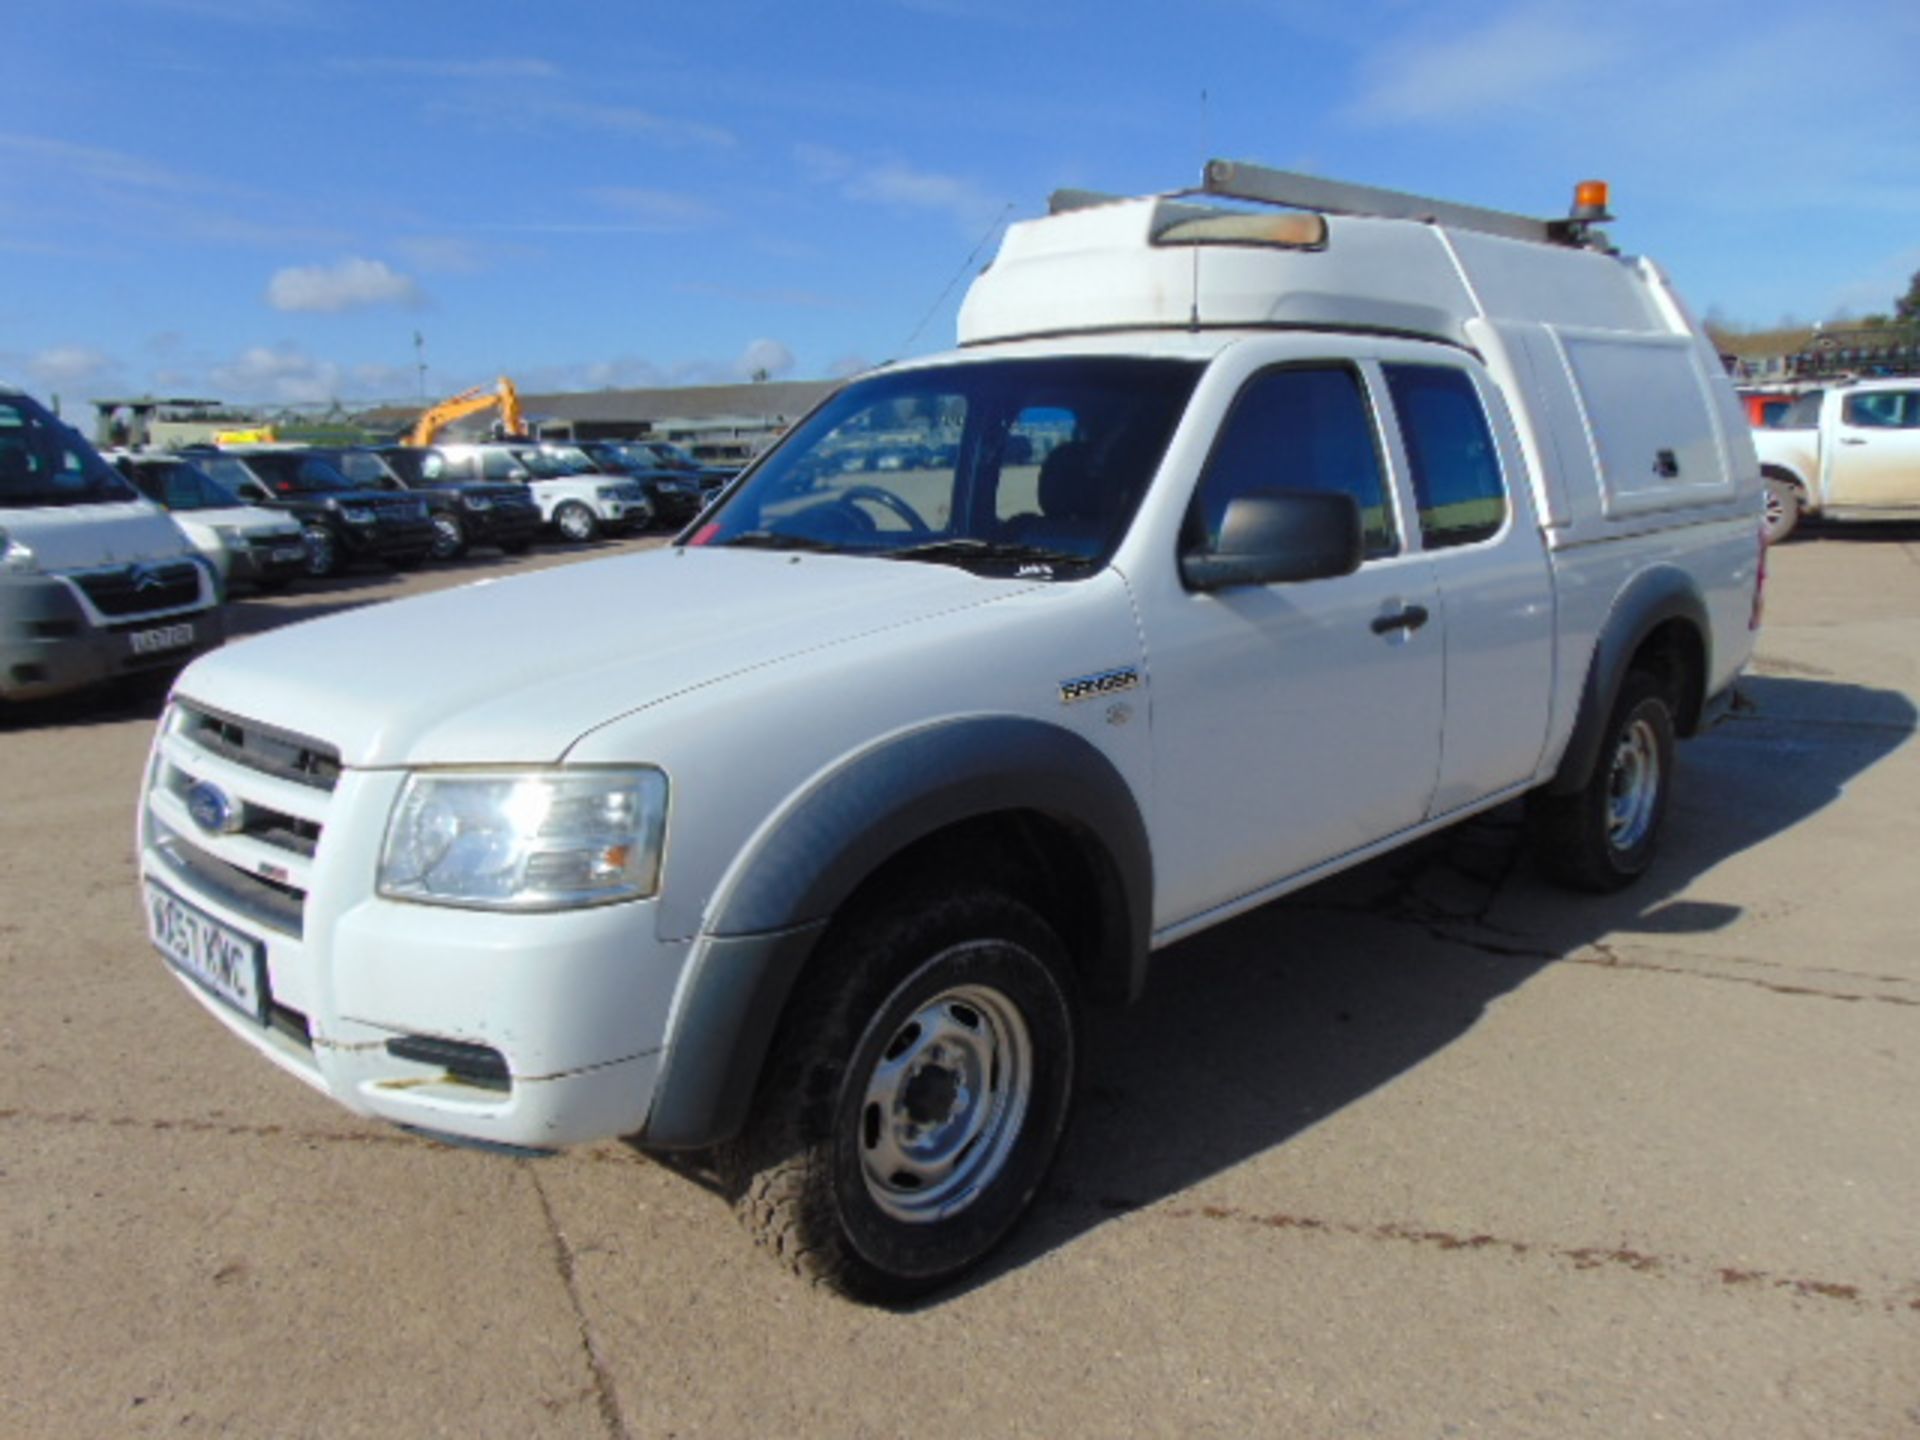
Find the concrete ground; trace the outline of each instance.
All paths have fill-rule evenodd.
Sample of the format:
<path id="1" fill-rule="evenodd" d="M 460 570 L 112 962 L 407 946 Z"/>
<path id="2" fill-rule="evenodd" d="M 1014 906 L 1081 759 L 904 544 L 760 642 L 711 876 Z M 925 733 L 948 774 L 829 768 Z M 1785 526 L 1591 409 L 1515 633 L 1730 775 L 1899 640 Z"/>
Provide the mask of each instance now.
<path id="1" fill-rule="evenodd" d="M 0 1436 L 879 1436 L 1920 1437 L 1920 962 L 1911 913 L 1920 840 L 1920 536 L 1884 531 L 1810 538 L 1777 551 L 1751 710 L 1681 752 L 1681 786 L 1658 870 L 1628 896 L 1573 899 L 1533 878 L 1504 813 L 1250 916 L 1161 956 L 1146 1005 L 1098 1024 L 1082 1108 L 1053 1181 L 1006 1251 L 973 1282 L 906 1313 L 860 1308 L 803 1288 L 753 1250 L 717 1198 L 616 1142 L 533 1162 L 450 1149 L 354 1118 L 254 1058 L 183 994 L 144 939 L 130 850 L 134 802 L 155 706 L 95 699 L 10 718 L 0 740 Z M 571 555 L 369 578 L 237 608 L 245 628 Z"/>

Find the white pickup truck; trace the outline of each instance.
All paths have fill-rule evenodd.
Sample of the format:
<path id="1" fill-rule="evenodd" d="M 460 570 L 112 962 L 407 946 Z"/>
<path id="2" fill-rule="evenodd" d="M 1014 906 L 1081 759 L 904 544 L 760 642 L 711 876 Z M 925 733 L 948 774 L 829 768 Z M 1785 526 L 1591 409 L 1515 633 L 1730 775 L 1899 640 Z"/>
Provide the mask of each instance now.
<path id="1" fill-rule="evenodd" d="M 1769 541 L 1778 543 L 1794 532 L 1803 517 L 1819 516 L 1838 521 L 1911 520 L 1920 516 L 1920 377 L 1836 383 L 1801 393 L 1774 425 L 1754 430 L 1753 437 L 1765 485 L 1765 522 Z"/>
<path id="2" fill-rule="evenodd" d="M 1198 192 L 1115 202 L 1061 195 L 1051 216 L 1015 226 L 963 305 L 959 350 L 855 379 L 804 420 L 671 547 L 356 611 L 234 645 L 185 673 L 157 733 L 140 810 L 141 864 L 152 938 L 193 996 L 271 1061 L 354 1110 L 442 1136 L 536 1148 L 625 1134 L 654 1149 L 709 1151 L 750 1229 L 798 1271 L 860 1297 L 898 1297 L 934 1287 L 976 1262 L 1023 1213 L 1057 1148 L 1079 1068 L 1082 1005 L 1137 998 L 1154 950 L 1466 816 L 1526 795 L 1549 867 L 1592 889 L 1627 884 L 1651 864 L 1670 793 L 1675 741 L 1711 723 L 1749 656 L 1760 605 L 1760 483 L 1747 431 L 1714 354 L 1654 266 L 1611 251 L 1586 214 L 1552 223 L 1216 161 Z M 852 445 L 913 456 L 912 465 L 848 472 L 838 459 Z"/>

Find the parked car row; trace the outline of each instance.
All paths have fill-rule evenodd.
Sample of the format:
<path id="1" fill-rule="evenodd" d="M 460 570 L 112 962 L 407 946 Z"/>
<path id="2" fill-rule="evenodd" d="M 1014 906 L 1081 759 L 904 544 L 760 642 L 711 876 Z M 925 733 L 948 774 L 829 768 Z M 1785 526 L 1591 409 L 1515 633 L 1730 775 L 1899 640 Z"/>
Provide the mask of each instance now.
<path id="1" fill-rule="evenodd" d="M 481 546 L 519 555 L 546 536 L 574 544 L 643 531 L 657 523 L 681 525 L 702 511 L 729 477 L 625 442 L 592 442 L 586 446 L 518 440 L 418 446 L 319 447 L 270 444 L 191 447 L 179 452 L 114 452 L 113 463 L 144 495 L 170 510 L 224 583 L 278 589 L 299 574 L 324 579 L 366 560 L 405 569 L 430 560 L 452 561 Z"/>
<path id="2" fill-rule="evenodd" d="M 334 447 L 253 443 L 103 454 L 31 397 L 0 386 L 0 703 L 45 698 L 113 679 L 163 678 L 225 637 L 223 600 L 238 591 L 270 592 L 369 562 L 403 569 L 489 547 L 517 556 L 545 538 L 573 544 L 688 521 L 701 512 L 729 477 L 676 452 L 612 441 L 579 446 L 534 441 Z"/>

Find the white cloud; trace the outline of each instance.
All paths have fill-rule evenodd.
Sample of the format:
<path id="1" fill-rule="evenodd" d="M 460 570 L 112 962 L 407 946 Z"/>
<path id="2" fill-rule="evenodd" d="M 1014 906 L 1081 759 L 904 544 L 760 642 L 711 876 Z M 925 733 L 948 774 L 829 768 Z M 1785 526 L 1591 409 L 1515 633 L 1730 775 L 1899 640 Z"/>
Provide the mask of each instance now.
<path id="1" fill-rule="evenodd" d="M 419 306 L 424 298 L 415 280 L 392 269 L 385 262 L 351 256 L 329 266 L 287 267 L 275 273 L 268 284 L 267 299 L 276 310 L 332 313 L 381 305 Z"/>
<path id="2" fill-rule="evenodd" d="M 991 223 L 1008 207 L 968 178 L 919 169 L 893 159 L 869 163 L 824 146 L 802 142 L 793 149 L 803 171 L 817 183 L 833 188 L 850 200 L 883 205 L 896 210 L 925 211 L 949 216 L 971 235 Z"/>
<path id="3" fill-rule="evenodd" d="M 97 388 L 105 382 L 117 378 L 121 368 L 118 361 L 97 350 L 82 345 L 63 345 L 41 350 L 25 362 L 25 371 L 37 388 L 52 390 L 80 387 Z"/>
<path id="4" fill-rule="evenodd" d="M 211 366 L 206 375 L 224 399 L 242 402 L 312 403 L 329 401 L 341 395 L 342 368 L 334 362 L 315 359 L 294 345 L 250 347 L 233 360 Z"/>
<path id="5" fill-rule="evenodd" d="M 751 380 L 755 378 L 780 379 L 791 373 L 796 363 L 794 355 L 786 345 L 776 340 L 762 338 L 750 342 L 734 367 L 739 378 Z"/>

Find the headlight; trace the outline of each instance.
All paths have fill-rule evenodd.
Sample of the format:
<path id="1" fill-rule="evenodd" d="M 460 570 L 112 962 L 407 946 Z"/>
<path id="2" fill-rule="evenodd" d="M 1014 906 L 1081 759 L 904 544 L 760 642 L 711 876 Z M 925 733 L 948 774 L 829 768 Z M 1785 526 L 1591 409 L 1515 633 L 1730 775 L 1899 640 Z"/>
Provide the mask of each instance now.
<path id="1" fill-rule="evenodd" d="M 465 508 L 476 511 L 485 511 L 491 508 L 492 500 L 487 496 L 467 495 L 462 497 Z"/>
<path id="2" fill-rule="evenodd" d="M 0 529 L 0 569 L 17 573 L 36 573 L 39 568 L 32 549 L 20 541 L 11 537 L 5 529 Z"/>
<path id="3" fill-rule="evenodd" d="M 242 531 L 238 526 L 216 524 L 212 528 L 216 536 L 226 545 L 235 546 L 244 543 L 244 536 Z"/>
<path id="4" fill-rule="evenodd" d="M 340 513 L 346 522 L 357 525 L 372 524 L 376 518 L 371 508 L 359 506 L 346 505 L 341 507 Z"/>
<path id="5" fill-rule="evenodd" d="M 379 867 L 378 891 L 391 898 L 473 908 L 520 910 L 561 910 L 644 897 L 657 891 L 667 803 L 667 780 L 658 769 L 417 773 L 409 777 L 391 816 Z"/>

